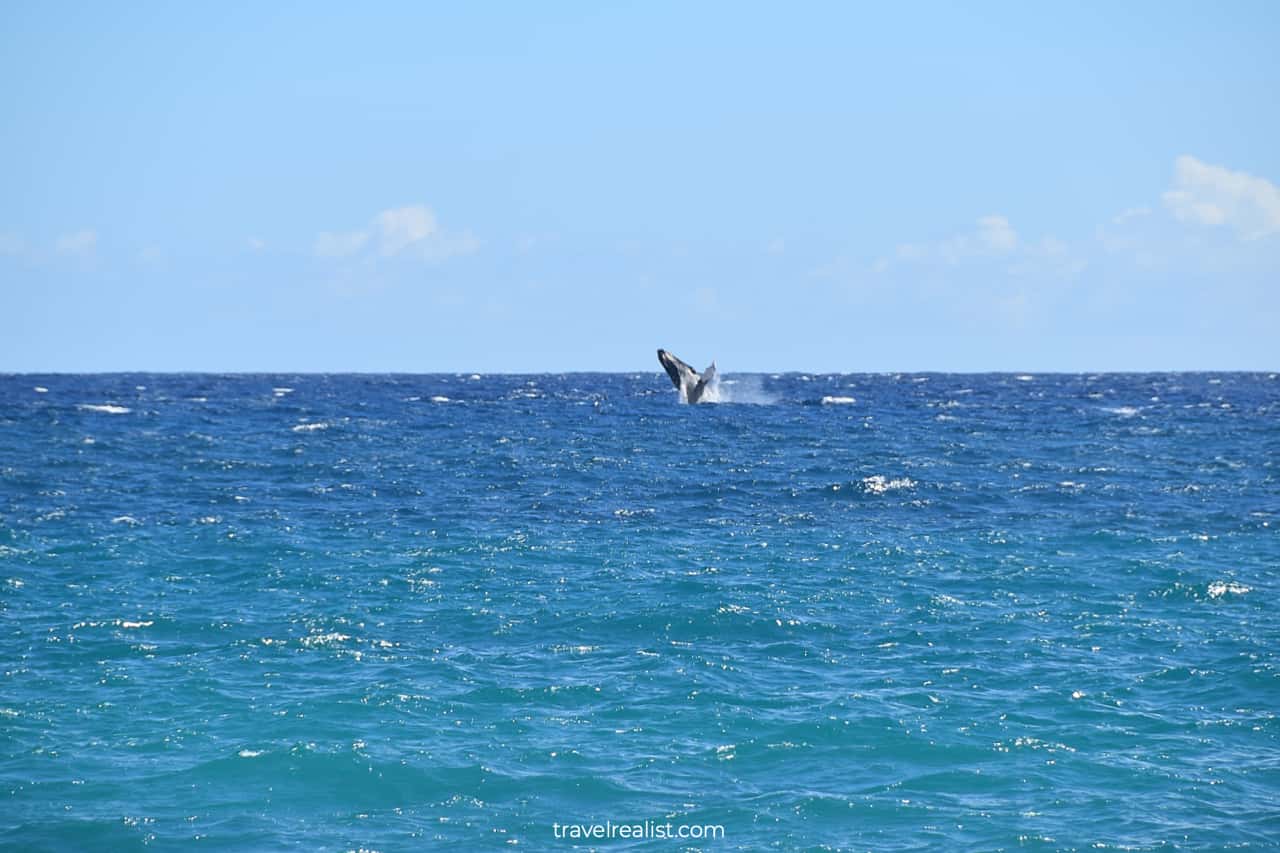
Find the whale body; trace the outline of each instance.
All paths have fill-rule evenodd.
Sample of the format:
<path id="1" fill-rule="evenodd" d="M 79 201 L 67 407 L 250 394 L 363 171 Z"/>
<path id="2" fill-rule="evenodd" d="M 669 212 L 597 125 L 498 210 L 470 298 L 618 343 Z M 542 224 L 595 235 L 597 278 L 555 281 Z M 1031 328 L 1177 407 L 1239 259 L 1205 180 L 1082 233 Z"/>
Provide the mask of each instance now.
<path id="1" fill-rule="evenodd" d="M 706 402 L 706 391 L 714 385 L 716 378 L 716 367 L 714 362 L 700 375 L 687 364 L 672 354 L 663 349 L 657 349 L 657 356 L 680 395 L 682 401 L 688 403 Z"/>

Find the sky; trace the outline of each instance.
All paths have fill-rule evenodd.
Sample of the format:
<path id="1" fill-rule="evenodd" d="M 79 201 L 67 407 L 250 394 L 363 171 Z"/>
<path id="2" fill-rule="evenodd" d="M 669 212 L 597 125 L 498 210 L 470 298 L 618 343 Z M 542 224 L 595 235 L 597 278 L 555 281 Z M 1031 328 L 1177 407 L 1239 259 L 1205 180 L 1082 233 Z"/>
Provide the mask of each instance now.
<path id="1" fill-rule="evenodd" d="M 658 371 L 654 350 L 663 346 L 698 367 L 716 359 L 722 372 L 1280 370 L 1280 3 L 946 3 L 72 3 L 0 4 L 0 372 L 192 371 L 431 372 Z"/>

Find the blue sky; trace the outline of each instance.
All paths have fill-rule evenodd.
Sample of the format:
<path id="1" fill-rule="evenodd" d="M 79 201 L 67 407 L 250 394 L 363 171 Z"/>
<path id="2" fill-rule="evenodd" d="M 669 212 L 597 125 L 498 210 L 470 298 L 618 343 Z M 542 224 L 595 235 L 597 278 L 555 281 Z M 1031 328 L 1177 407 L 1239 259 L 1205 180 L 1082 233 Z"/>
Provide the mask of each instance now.
<path id="1" fill-rule="evenodd" d="M 654 370 L 658 345 L 699 366 L 715 357 L 724 371 L 1280 369 L 1280 4 L 1074 4 L 371 4 L 5 4 L 0 20 L 0 371 L 441 371 Z"/>

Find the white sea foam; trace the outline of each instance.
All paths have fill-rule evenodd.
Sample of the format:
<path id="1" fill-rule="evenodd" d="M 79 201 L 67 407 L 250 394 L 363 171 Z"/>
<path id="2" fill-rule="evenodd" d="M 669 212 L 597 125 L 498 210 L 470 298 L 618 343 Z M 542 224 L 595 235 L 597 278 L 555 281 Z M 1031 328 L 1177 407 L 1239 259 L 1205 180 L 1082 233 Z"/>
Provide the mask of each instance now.
<path id="1" fill-rule="evenodd" d="M 588 654 L 599 650 L 600 646 L 590 645 L 578 645 L 558 644 L 550 648 L 554 653 L 565 653 L 577 655 Z"/>
<path id="2" fill-rule="evenodd" d="M 33 388 L 33 392 L 41 394 L 48 393 L 48 388 L 41 386 L 36 386 Z"/>
<path id="3" fill-rule="evenodd" d="M 822 398 L 821 403 L 824 405 L 847 405 L 856 403 L 856 398 L 849 396 L 837 396 L 827 395 Z"/>
<path id="4" fill-rule="evenodd" d="M 298 424 L 292 427 L 292 431 L 297 432 L 308 432 L 328 429 L 330 424 L 323 422 L 317 422 L 313 423 L 306 423 Z"/>
<path id="5" fill-rule="evenodd" d="M 435 395 L 430 398 L 431 402 L 438 403 L 445 403 L 450 402 L 450 398 L 446 396 L 440 395 Z"/>
<path id="6" fill-rule="evenodd" d="M 881 494 L 894 490 L 914 487 L 916 482 L 906 477 L 890 479 L 878 474 L 863 478 L 862 482 L 865 490 L 870 493 Z"/>
<path id="7" fill-rule="evenodd" d="M 264 751 L 260 750 L 242 749 L 237 753 L 238 757 L 245 758 L 255 758 L 262 755 Z"/>
<path id="8" fill-rule="evenodd" d="M 1142 409 L 1131 406 L 1120 406 L 1118 407 L 1104 407 L 1103 411 L 1125 417 L 1132 417 L 1138 415 Z"/>
<path id="9" fill-rule="evenodd" d="M 78 404 L 77 408 L 87 411 L 91 411 L 112 414 L 126 414 L 131 412 L 130 408 L 113 404 Z"/>
<path id="10" fill-rule="evenodd" d="M 1242 595 L 1246 594 L 1251 591 L 1251 587 L 1232 581 L 1230 582 L 1216 581 L 1209 584 L 1207 591 L 1208 595 L 1212 598 L 1219 598 L 1227 594 Z"/>
<path id="11" fill-rule="evenodd" d="M 155 623 L 151 620 L 143 621 L 136 621 L 120 620 L 118 622 L 118 626 L 125 629 L 132 629 L 150 627 Z"/>
<path id="12" fill-rule="evenodd" d="M 625 518 L 643 516 L 653 516 L 657 511 L 653 508 L 640 508 L 636 509 L 624 508 L 619 508 L 614 511 L 614 517 Z"/>
<path id="13" fill-rule="evenodd" d="M 736 604 L 728 604 L 718 608 L 718 613 L 725 613 L 742 614 L 752 612 L 751 609 L 745 606 Z"/>
<path id="14" fill-rule="evenodd" d="M 289 387 L 273 387 L 273 393 L 275 397 L 283 397 L 290 393 L 293 393 L 294 389 Z"/>
<path id="15" fill-rule="evenodd" d="M 121 515 L 123 516 L 118 516 L 111 519 L 111 523 L 116 524 L 126 524 L 130 526 L 136 526 L 143 523 L 136 518 L 128 515 Z"/>
<path id="16" fill-rule="evenodd" d="M 351 636 L 337 632 L 331 632 L 323 634 L 314 634 L 300 640 L 301 645 L 308 647 L 322 647 L 344 642 L 351 640 Z"/>
<path id="17" fill-rule="evenodd" d="M 1034 381 L 1035 377 L 1029 374 L 1022 374 L 1015 377 L 1017 381 L 1027 382 Z"/>

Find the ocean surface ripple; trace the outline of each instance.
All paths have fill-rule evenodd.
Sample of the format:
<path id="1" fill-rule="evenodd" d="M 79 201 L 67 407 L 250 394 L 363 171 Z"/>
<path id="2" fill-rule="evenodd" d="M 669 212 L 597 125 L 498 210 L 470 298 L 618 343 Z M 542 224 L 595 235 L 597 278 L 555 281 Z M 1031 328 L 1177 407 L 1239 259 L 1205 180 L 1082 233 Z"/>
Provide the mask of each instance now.
<path id="1" fill-rule="evenodd" d="M 1275 374 L 727 376 L 718 405 L 680 406 L 664 374 L 627 375 L 2 375 L 0 390 L 0 846 L 13 849 L 246 849 L 568 849 L 552 824 L 664 822 L 724 826 L 724 840 L 682 842 L 690 849 L 1266 849 L 1280 839 L 1280 381 Z M 650 840 L 580 842 L 607 849 L 662 849 Z"/>

